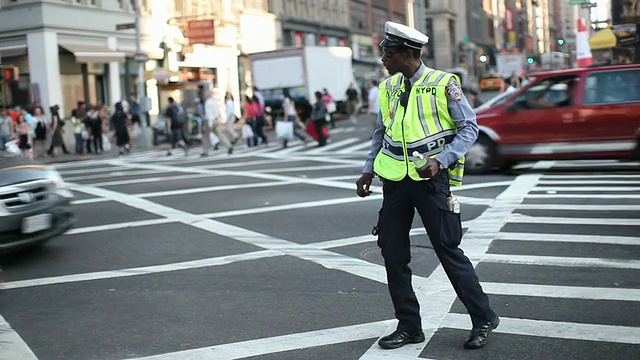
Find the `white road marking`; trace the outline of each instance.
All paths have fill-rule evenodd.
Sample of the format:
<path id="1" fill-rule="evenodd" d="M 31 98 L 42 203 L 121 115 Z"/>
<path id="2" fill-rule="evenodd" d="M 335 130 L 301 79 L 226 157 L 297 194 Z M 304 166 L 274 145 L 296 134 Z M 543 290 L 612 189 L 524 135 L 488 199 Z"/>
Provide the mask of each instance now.
<path id="1" fill-rule="evenodd" d="M 365 150 L 368 152 L 370 150 L 371 146 L 371 142 L 370 140 L 361 143 L 344 148 L 333 153 L 338 154 L 352 154 L 357 152 L 361 152 Z"/>
<path id="2" fill-rule="evenodd" d="M 486 293 L 501 295 L 524 296 L 552 298 L 573 299 L 605 300 L 626 301 L 640 301 L 640 289 L 594 287 L 561 286 L 511 283 L 504 283 L 482 282 L 482 286 Z"/>
<path id="3" fill-rule="evenodd" d="M 502 254 L 486 254 L 482 256 L 473 257 L 474 261 L 505 264 L 533 265 L 550 266 L 575 267 L 610 268 L 623 269 L 640 269 L 640 260 L 609 259 L 599 258 L 563 257 L 555 256 L 542 256 L 524 255 Z"/>
<path id="4" fill-rule="evenodd" d="M 37 358 L 28 346 L 15 330 L 13 330 L 6 320 L 0 315 L 0 360 L 37 360 Z M 376 336 L 374 333 L 371 337 Z"/>
<path id="5" fill-rule="evenodd" d="M 640 226 L 640 219 L 624 218 L 584 218 L 562 217 L 529 216 L 520 214 L 513 214 L 508 218 L 508 222 L 515 223 L 544 224 L 567 224 L 590 225 L 617 225 Z"/>
<path id="6" fill-rule="evenodd" d="M 68 177 L 69 178 L 63 176 L 64 182 L 70 182 L 88 180 L 97 179 L 114 178 L 126 176 L 152 175 L 162 173 L 162 171 L 154 170 L 140 170 L 141 171 L 118 172 L 107 173 L 103 174 L 89 175 L 82 176 Z"/>
<path id="7" fill-rule="evenodd" d="M 360 140 L 357 138 L 349 138 L 334 142 L 323 147 L 318 147 L 311 150 L 305 151 L 305 155 L 314 155 L 321 154 L 329 152 L 337 148 L 350 144 Z"/>
<path id="8" fill-rule="evenodd" d="M 547 186 L 542 187 L 536 187 L 531 190 L 534 191 L 548 191 L 571 192 L 578 192 L 582 191 L 591 192 L 635 192 L 640 191 L 640 187 L 631 187 L 613 186 L 593 187 L 595 186 L 587 187 L 569 187 L 559 186 L 555 187 Z"/>
<path id="9" fill-rule="evenodd" d="M 636 194 L 530 194 L 525 197 L 529 198 L 550 199 L 559 199 L 563 198 L 568 199 L 640 199 L 640 195 Z"/>
<path id="10" fill-rule="evenodd" d="M 640 237 L 608 236 L 565 234 L 530 233 L 506 232 L 501 232 L 496 236 L 495 240 L 508 240 L 531 241 L 558 242 L 592 243 L 626 245 L 640 245 Z"/>
<path id="11" fill-rule="evenodd" d="M 168 264 L 148 266 L 115 270 L 76 274 L 9 282 L 5 283 L 5 288 L 3 291 L 14 289 L 66 283 L 80 282 L 87 281 L 153 274 L 174 271 L 216 266 L 234 263 L 241 261 L 246 261 L 279 256 L 284 254 L 274 250 L 262 250 L 253 252 L 217 257 Z"/>
<path id="12" fill-rule="evenodd" d="M 494 330 L 494 332 L 530 336 L 592 341 L 631 344 L 640 344 L 640 328 L 634 327 L 604 325 L 562 322 L 513 318 L 501 317 L 500 326 Z M 467 315 L 452 313 L 447 315 L 443 323 L 443 327 L 458 329 L 469 329 L 471 324 Z"/>
<path id="13" fill-rule="evenodd" d="M 152 177 L 140 179 L 134 179 L 111 181 L 105 182 L 93 183 L 90 185 L 97 187 L 116 186 L 123 185 L 136 184 L 156 182 L 170 182 L 187 179 L 218 177 L 223 175 L 199 174 L 189 174 L 187 175 L 175 175 L 159 177 Z"/>
<path id="14" fill-rule="evenodd" d="M 578 204 L 522 204 L 518 206 L 518 209 L 545 210 L 556 210 L 579 211 L 640 211 L 640 205 L 600 205 Z"/>
<path id="15" fill-rule="evenodd" d="M 585 175 L 579 174 L 571 175 L 567 175 L 557 174 L 559 175 L 547 174 L 543 175 L 542 180 L 557 179 L 565 179 L 574 180 L 583 179 L 587 180 L 600 179 L 616 179 L 625 178 L 640 179 L 640 174 L 629 174 L 622 173 L 618 174 L 591 174 Z"/>
<path id="16" fill-rule="evenodd" d="M 70 235 L 91 233 L 105 231 L 109 231 L 119 229 L 148 226 L 170 223 L 175 221 L 165 218 L 158 219 L 154 219 L 135 221 L 118 223 L 90 226 L 79 228 L 73 228 L 65 233 L 65 235 Z M 104 199 L 108 201 L 112 200 Z"/>
<path id="17" fill-rule="evenodd" d="M 313 347 L 330 345 L 362 340 L 375 337 L 388 326 L 391 320 L 375 322 L 307 332 L 246 341 L 206 347 L 128 360 L 228 360 L 239 359 Z"/>
<path id="18" fill-rule="evenodd" d="M 628 185 L 635 185 L 639 184 L 639 180 L 608 180 L 564 180 L 560 181 L 546 180 L 542 180 L 537 184 L 542 185 Z"/>

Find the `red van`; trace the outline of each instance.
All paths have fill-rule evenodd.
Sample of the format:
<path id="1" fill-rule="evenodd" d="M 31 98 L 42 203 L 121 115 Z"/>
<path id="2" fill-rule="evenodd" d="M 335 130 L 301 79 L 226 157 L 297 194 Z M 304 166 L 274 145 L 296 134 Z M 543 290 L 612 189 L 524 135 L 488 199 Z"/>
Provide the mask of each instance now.
<path id="1" fill-rule="evenodd" d="M 473 174 L 487 173 L 498 167 L 507 167 L 521 160 L 594 159 L 602 158 L 627 159 L 638 156 L 640 152 L 640 64 L 574 69 L 533 74 L 534 79 L 505 102 L 478 112 L 477 119 L 480 129 L 478 140 L 468 152 L 464 171 Z"/>

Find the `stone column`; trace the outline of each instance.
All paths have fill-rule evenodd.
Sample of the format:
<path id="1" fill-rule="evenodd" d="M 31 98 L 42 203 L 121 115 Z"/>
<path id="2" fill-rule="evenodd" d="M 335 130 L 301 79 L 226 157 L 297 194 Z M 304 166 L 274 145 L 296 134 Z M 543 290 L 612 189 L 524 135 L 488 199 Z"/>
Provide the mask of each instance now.
<path id="1" fill-rule="evenodd" d="M 29 73 L 31 83 L 37 86 L 40 97 L 41 104 L 47 113 L 50 106 L 57 104 L 60 106 L 60 113 L 63 118 L 66 114 L 63 102 L 60 75 L 60 68 L 57 35 L 55 32 L 47 31 L 40 32 L 28 33 L 27 38 Z"/>

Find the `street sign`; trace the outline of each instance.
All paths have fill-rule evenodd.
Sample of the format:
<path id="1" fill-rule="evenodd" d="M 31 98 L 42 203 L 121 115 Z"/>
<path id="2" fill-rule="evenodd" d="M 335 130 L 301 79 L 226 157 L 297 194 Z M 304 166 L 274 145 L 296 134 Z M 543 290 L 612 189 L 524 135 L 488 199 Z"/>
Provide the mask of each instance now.
<path id="1" fill-rule="evenodd" d="M 137 62 L 145 62 L 149 60 L 149 58 L 147 54 L 143 53 L 136 53 L 134 56 L 134 60 Z"/>
<path id="2" fill-rule="evenodd" d="M 581 5 L 581 9 L 582 7 L 583 9 L 596 7 L 598 5 L 595 3 L 586 3 Z"/>
<path id="3" fill-rule="evenodd" d="M 130 29 L 134 29 L 136 28 L 136 24 L 134 23 L 125 23 L 121 24 L 117 24 L 116 26 L 116 30 L 123 30 Z"/>
<path id="4" fill-rule="evenodd" d="M 570 0 L 569 3 L 571 5 L 582 5 L 588 3 L 588 0 Z"/>

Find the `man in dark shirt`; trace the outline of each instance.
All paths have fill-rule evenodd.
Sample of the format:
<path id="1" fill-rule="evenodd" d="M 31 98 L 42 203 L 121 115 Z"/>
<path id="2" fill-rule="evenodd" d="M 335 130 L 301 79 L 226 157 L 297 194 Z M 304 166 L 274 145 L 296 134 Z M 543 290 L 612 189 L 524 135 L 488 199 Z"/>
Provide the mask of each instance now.
<path id="1" fill-rule="evenodd" d="M 357 109 L 358 99 L 358 93 L 353 84 L 354 83 L 350 83 L 348 88 L 346 92 L 347 100 L 347 108 L 348 114 L 350 118 L 353 123 L 357 123 L 356 113 Z"/>
<path id="2" fill-rule="evenodd" d="M 185 155 L 188 155 L 188 148 L 184 140 L 184 126 L 186 118 L 186 114 L 181 105 L 177 104 L 173 98 L 168 97 L 169 105 L 165 113 L 167 121 L 167 133 L 171 141 L 171 147 L 167 151 L 168 156 L 172 155 L 171 149 L 175 149 L 176 145 L 184 149 Z"/>

